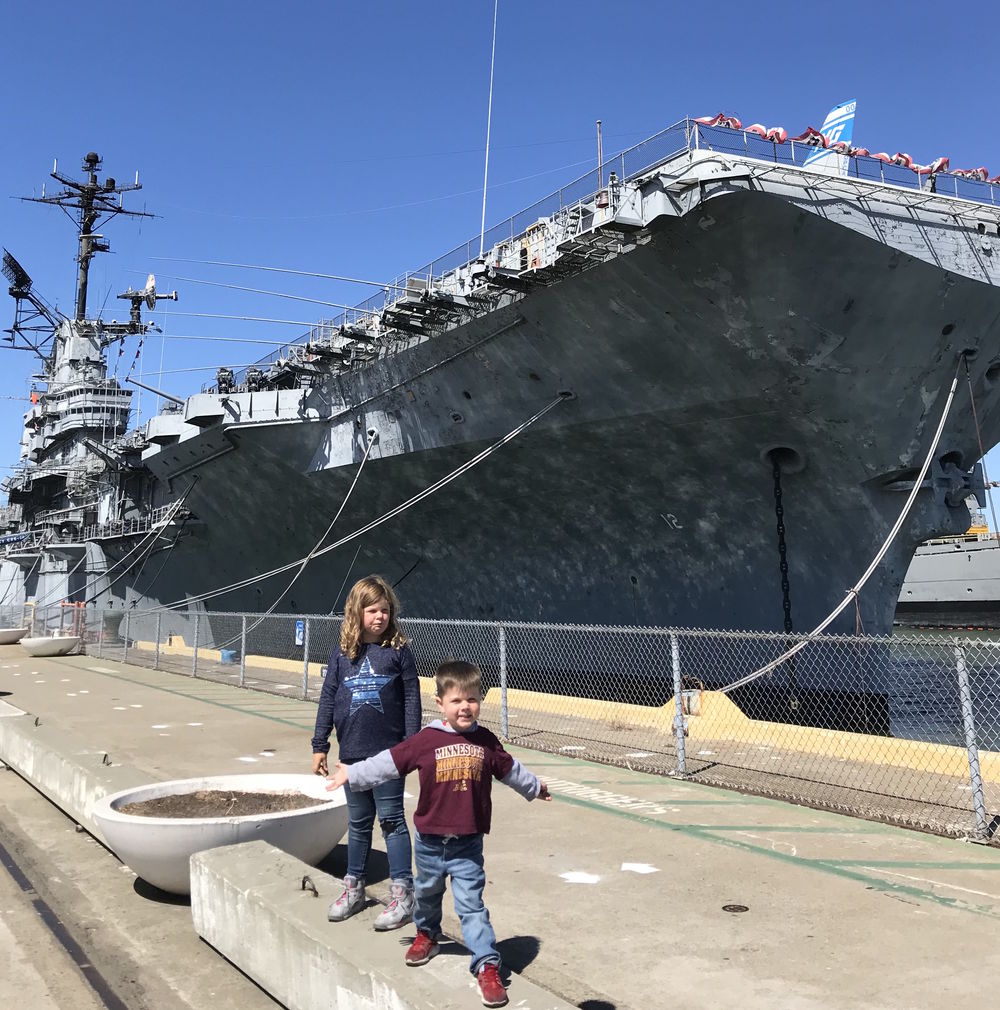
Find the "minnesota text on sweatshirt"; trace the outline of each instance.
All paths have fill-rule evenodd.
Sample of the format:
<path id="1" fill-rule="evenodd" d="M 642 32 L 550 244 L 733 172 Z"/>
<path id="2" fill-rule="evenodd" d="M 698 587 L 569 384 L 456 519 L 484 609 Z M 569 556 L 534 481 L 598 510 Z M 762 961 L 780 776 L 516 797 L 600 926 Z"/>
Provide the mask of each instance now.
<path id="1" fill-rule="evenodd" d="M 351 789 L 364 790 L 415 770 L 419 772 L 420 794 L 414 820 L 417 830 L 424 834 L 449 835 L 470 835 L 489 832 L 492 812 L 491 791 L 493 777 L 497 778 L 529 800 L 536 798 L 541 787 L 538 778 L 507 753 L 495 735 L 477 724 L 468 733 L 458 733 L 442 720 L 436 720 L 416 735 L 365 761 L 352 765 L 348 772 Z"/>

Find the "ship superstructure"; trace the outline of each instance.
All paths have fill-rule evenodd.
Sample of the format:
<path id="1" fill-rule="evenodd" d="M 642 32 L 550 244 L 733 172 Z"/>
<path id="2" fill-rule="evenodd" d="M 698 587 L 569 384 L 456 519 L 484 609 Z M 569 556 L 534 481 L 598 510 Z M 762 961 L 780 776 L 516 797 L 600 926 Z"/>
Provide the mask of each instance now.
<path id="1" fill-rule="evenodd" d="M 994 251 L 1000 220 L 991 183 L 935 172 L 927 179 L 877 158 L 852 155 L 847 176 L 805 167 L 811 146 L 686 119 L 487 233 L 481 258 L 477 240 L 386 286 L 383 292 L 248 370 L 220 370 L 216 383 L 149 420 L 132 453 L 89 435 L 89 449 L 135 468 L 118 485 L 140 488 L 131 514 L 168 521 L 155 566 L 129 562 L 130 543 L 78 533 L 73 542 L 94 554 L 81 570 L 114 571 L 89 599 L 138 605 L 179 604 L 163 618 L 179 630 L 196 609 L 325 612 L 338 609 L 338 587 L 359 572 L 378 570 L 400 585 L 411 613 L 426 616 L 753 628 L 809 628 L 837 604 L 876 552 L 915 480 L 956 371 L 973 391 L 978 430 L 966 389 L 951 412 L 924 488 L 904 528 L 840 630 L 888 631 L 908 562 L 920 541 L 968 528 L 967 495 L 981 492 L 977 447 L 1000 436 L 1000 272 Z M 414 497 L 513 430 L 511 442 L 444 488 L 310 562 L 286 597 L 287 575 L 251 581 L 341 540 Z M 29 551 L 10 546 L 9 562 L 29 564 Z M 17 527 L 38 535 L 37 510 Z M 211 601 L 205 591 L 234 586 Z"/>
<path id="2" fill-rule="evenodd" d="M 64 316 L 35 291 L 29 274 L 8 250 L 4 250 L 3 271 L 16 306 L 14 324 L 8 332 L 10 349 L 28 351 L 38 362 L 21 442 L 21 466 L 2 482 L 10 503 L 3 518 L 6 561 L 15 565 L 0 582 L 9 600 L 24 597 L 43 603 L 79 598 L 106 562 L 101 545 L 110 540 L 128 540 L 157 520 L 157 491 L 141 463 L 141 450 L 148 444 L 139 432 L 129 432 L 132 391 L 108 373 L 107 349 L 132 335 L 142 337 L 150 326 L 141 319 L 141 305 L 152 308 L 159 298 L 177 299 L 176 293 L 157 294 L 152 276 L 142 292 L 130 289 L 118 296 L 131 303 L 128 322 L 109 321 L 87 316 L 88 275 L 93 256 L 110 248 L 96 228 L 116 216 L 151 217 L 145 212 L 125 208 L 124 194 L 141 188 L 139 181 L 124 185 L 109 177 L 100 180 L 101 158 L 92 151 L 83 160 L 84 180 L 78 181 L 53 168 L 52 177 L 63 186 L 57 193 L 27 199 L 64 208 L 76 222 L 78 231 L 78 275 L 74 317 Z"/>

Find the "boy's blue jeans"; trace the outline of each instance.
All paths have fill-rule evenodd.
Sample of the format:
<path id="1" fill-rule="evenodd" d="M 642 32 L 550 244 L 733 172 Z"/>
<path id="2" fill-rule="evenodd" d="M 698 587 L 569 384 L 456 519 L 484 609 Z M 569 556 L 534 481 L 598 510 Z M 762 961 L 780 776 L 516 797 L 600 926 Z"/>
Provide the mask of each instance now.
<path id="1" fill-rule="evenodd" d="M 482 965 L 488 962 L 501 964 L 488 911 L 483 902 L 483 892 L 486 880 L 484 868 L 482 834 L 459 836 L 425 835 L 416 830 L 414 847 L 417 872 L 413 921 L 418 928 L 435 938 L 440 934 L 443 897 L 447 878 L 451 878 L 455 909 L 461 923 L 464 943 L 471 953 L 470 969 L 474 975 Z"/>
<path id="2" fill-rule="evenodd" d="M 363 881 L 366 877 L 366 868 L 371 847 L 374 822 L 377 814 L 383 833 L 392 881 L 412 885 L 413 879 L 410 836 L 405 817 L 403 802 L 404 780 L 399 778 L 365 791 L 352 791 L 348 783 L 344 787 L 349 814 L 348 837 L 348 857 L 347 874 Z"/>

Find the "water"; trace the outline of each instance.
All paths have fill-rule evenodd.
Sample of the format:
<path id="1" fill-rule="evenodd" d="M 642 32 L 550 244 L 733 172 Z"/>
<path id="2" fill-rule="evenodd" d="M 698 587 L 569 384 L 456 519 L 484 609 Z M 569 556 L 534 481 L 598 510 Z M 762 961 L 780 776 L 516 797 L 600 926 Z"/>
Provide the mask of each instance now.
<path id="1" fill-rule="evenodd" d="M 889 698 L 892 736 L 952 745 L 965 745 L 965 730 L 962 715 L 956 649 L 961 649 L 967 670 L 976 740 L 981 749 L 1000 750 L 1000 631 L 937 631 L 898 628 L 894 631 L 886 667 L 882 672 L 876 688 L 885 691 Z"/>

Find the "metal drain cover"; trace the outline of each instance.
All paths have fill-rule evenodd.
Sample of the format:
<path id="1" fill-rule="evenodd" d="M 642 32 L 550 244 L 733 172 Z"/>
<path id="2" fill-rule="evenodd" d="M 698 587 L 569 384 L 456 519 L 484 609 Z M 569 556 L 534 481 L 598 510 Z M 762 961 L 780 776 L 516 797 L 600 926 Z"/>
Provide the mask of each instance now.
<path id="1" fill-rule="evenodd" d="M 731 913 L 741 913 L 749 911 L 749 907 L 741 904 L 729 904 L 722 906 L 722 910 Z"/>

